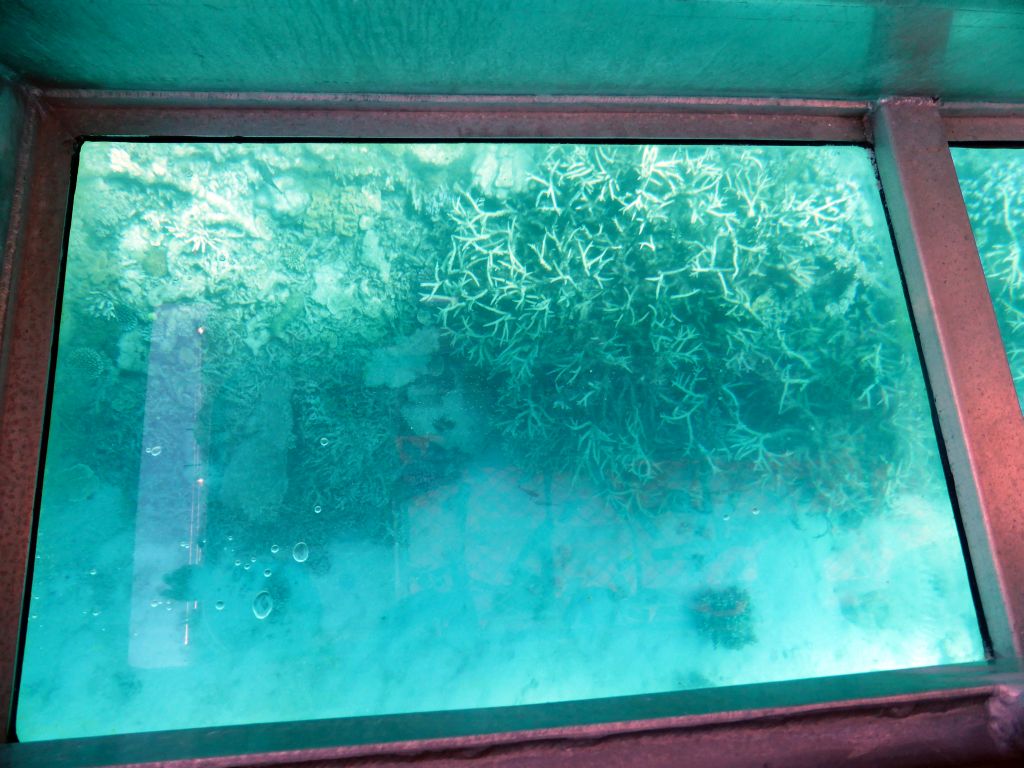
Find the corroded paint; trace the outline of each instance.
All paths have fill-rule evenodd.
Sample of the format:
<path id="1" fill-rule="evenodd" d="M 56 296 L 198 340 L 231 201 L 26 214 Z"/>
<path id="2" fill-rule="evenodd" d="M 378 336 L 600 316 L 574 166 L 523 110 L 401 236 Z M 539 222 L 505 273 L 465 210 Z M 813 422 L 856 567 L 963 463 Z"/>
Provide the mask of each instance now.
<path id="1" fill-rule="evenodd" d="M 0 243 L 4 243 L 6 239 L 9 217 L 11 209 L 17 160 L 17 153 L 22 122 L 22 106 L 15 89 L 10 83 L 0 80 Z"/>
<path id="2" fill-rule="evenodd" d="M 43 120 L 34 135 L 34 151 L 49 159 L 34 170 L 30 185 L 33 194 L 21 223 L 21 247 L 7 257 L 16 290 L 11 296 L 10 317 L 4 329 L 3 401 L 0 410 L 0 543 L 6 554 L 0 561 L 0 726 L 6 734 L 20 630 L 20 620 L 32 530 L 36 475 L 39 461 L 58 279 L 69 178 L 70 139 L 53 120 Z"/>
<path id="3" fill-rule="evenodd" d="M 887 198 L 896 241 L 900 249 L 909 298 L 913 308 L 959 502 L 964 531 L 982 605 L 997 656 L 1019 659 L 1024 649 L 1024 558 L 1020 556 L 1022 464 L 1011 448 L 1024 444 L 1024 425 L 982 267 L 938 110 L 931 102 L 920 100 L 894 100 L 882 103 L 875 120 L 876 155 L 882 183 L 891 191 Z"/>

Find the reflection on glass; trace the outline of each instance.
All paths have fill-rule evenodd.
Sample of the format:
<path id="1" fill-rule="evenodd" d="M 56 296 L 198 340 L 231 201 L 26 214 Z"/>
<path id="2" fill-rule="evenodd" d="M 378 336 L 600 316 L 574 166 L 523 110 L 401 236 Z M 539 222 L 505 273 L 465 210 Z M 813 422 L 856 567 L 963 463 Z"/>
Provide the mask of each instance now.
<path id="1" fill-rule="evenodd" d="M 83 147 L 74 208 L 18 725 L 20 738 L 35 739 L 224 724 L 505 705 L 633 694 L 974 660 L 983 654 L 899 279 L 868 153 L 857 147 L 618 146 L 519 144 L 87 144 Z"/>
<path id="2" fill-rule="evenodd" d="M 1018 148 L 953 147 L 951 151 L 983 267 L 1020 403 L 1024 403 L 1024 269 L 1021 230 L 1024 225 L 1024 158 Z"/>

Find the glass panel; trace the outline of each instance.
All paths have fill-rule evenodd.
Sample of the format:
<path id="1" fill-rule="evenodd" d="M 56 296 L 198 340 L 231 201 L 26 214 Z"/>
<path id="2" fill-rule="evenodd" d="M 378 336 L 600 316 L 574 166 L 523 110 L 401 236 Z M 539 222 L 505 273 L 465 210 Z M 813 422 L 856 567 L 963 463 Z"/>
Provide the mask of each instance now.
<path id="1" fill-rule="evenodd" d="M 1024 224 L 1024 156 L 1018 148 L 980 148 L 952 147 L 951 152 L 980 256 L 1016 388 L 1019 403 L 1024 403 L 1024 265 L 1020 234 Z"/>
<path id="2" fill-rule="evenodd" d="M 504 144 L 210 144 L 86 143 L 82 152 L 73 215 L 18 720 L 20 738 L 39 739 L 211 725 L 550 702 L 977 660 L 983 652 L 900 281 L 868 151 L 857 147 Z"/>

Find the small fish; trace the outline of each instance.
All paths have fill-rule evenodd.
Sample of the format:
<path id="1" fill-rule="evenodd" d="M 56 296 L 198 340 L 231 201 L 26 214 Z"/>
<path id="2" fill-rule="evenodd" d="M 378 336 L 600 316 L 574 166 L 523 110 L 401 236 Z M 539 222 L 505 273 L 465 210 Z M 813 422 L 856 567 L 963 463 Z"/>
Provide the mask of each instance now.
<path id="1" fill-rule="evenodd" d="M 533 489 L 527 488 L 519 484 L 518 488 L 534 499 L 540 499 L 541 493 Z"/>

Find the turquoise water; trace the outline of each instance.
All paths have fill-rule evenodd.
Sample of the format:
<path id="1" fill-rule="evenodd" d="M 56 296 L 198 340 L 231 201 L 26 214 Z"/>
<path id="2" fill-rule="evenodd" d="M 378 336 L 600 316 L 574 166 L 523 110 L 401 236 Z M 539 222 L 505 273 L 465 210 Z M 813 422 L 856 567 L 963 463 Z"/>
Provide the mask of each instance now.
<path id="1" fill-rule="evenodd" d="M 1024 404 L 1024 282 L 1023 251 L 1019 233 L 1024 223 L 1024 161 L 1018 148 L 952 147 L 951 151 L 982 263 L 1020 403 Z"/>
<path id="2" fill-rule="evenodd" d="M 20 739 L 43 739 L 225 724 L 482 707 L 666 691 L 977 660 L 983 653 L 906 308 L 869 153 L 859 147 L 488 144 L 180 144 L 88 142 L 83 147 L 75 195 L 18 721 Z"/>

